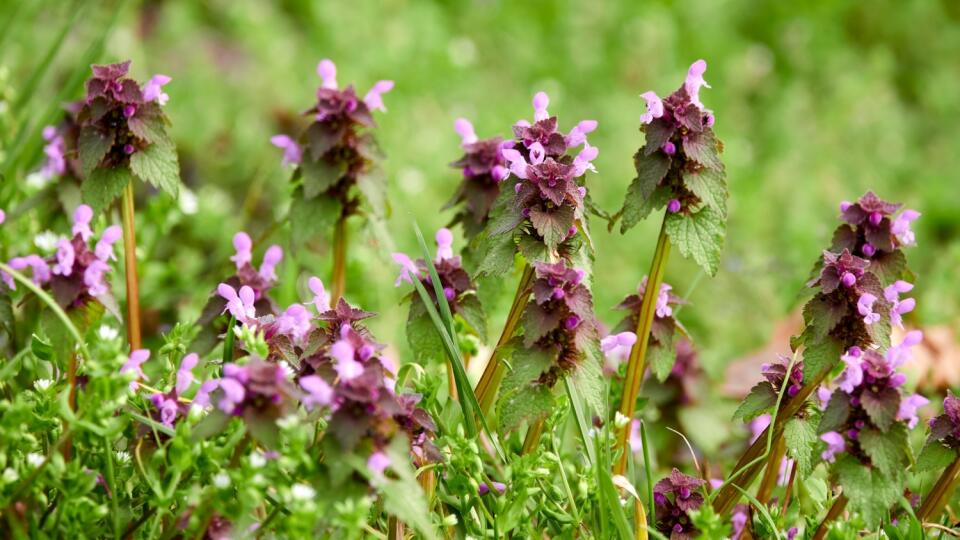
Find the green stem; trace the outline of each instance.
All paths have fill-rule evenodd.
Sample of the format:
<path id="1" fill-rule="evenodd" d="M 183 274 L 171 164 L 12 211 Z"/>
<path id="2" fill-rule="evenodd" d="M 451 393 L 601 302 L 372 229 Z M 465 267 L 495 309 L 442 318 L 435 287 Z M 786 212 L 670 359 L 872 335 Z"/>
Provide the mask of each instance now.
<path id="1" fill-rule="evenodd" d="M 960 457 L 958 457 L 945 469 L 922 503 L 917 513 L 917 519 L 921 522 L 923 522 L 940 515 L 946 503 L 949 499 L 955 488 L 958 480 L 960 471 Z"/>
<path id="2" fill-rule="evenodd" d="M 346 268 L 347 246 L 347 215 L 341 215 L 338 219 L 335 225 L 333 241 L 333 261 L 332 280 L 331 303 L 334 307 L 343 296 L 345 292 Z"/>
<path id="3" fill-rule="evenodd" d="M 105 437 L 106 465 L 106 479 L 110 490 L 111 518 L 111 522 L 114 538 L 119 540 L 120 536 L 120 525 L 119 521 L 120 517 L 117 498 L 119 493 L 115 479 L 113 456 L 113 450 L 109 439 Z"/>
<path id="4" fill-rule="evenodd" d="M 124 249 L 124 260 L 126 281 L 127 303 L 127 327 L 128 339 L 131 350 L 141 349 L 141 328 L 139 300 L 139 289 L 137 272 L 136 251 L 135 219 L 133 183 L 129 182 L 124 190 L 121 203 L 121 209 Z"/>
<path id="5" fill-rule="evenodd" d="M 545 422 L 545 419 L 539 419 L 531 424 L 529 427 L 525 437 L 521 453 L 522 455 L 526 455 L 534 451 L 538 447 L 540 439 L 542 435 Z"/>
<path id="6" fill-rule="evenodd" d="M 653 321 L 654 321 L 656 301 L 663 278 L 670 249 L 670 242 L 666 230 L 666 215 L 665 213 L 648 277 L 637 322 L 636 333 L 637 339 L 630 353 L 622 398 L 619 411 L 625 417 L 632 420 L 636 409 L 636 403 L 645 370 L 646 355 Z M 614 467 L 614 474 L 625 475 L 630 454 L 627 446 L 630 430 L 630 421 L 618 431 L 617 444 L 619 458 Z"/>

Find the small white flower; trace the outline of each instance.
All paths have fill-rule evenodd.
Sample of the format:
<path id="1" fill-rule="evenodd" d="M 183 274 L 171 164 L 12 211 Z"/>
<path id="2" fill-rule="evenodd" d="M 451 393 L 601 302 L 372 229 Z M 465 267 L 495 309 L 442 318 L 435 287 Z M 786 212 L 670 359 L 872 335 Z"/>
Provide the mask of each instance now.
<path id="1" fill-rule="evenodd" d="M 255 452 L 250 455 L 249 459 L 251 467 L 259 469 L 265 465 L 267 460 L 263 454 L 259 452 Z"/>
<path id="2" fill-rule="evenodd" d="M 44 391 L 48 389 L 54 382 L 50 379 L 37 379 L 34 383 L 34 388 L 40 391 Z"/>
<path id="3" fill-rule="evenodd" d="M 294 499 L 304 501 L 313 499 L 316 495 L 316 492 L 314 488 L 308 485 L 300 483 L 296 483 L 291 488 L 291 494 Z"/>
<path id="4" fill-rule="evenodd" d="M 618 411 L 615 416 L 615 425 L 618 429 L 622 429 L 630 423 L 630 419 Z"/>
<path id="5" fill-rule="evenodd" d="M 198 200 L 196 195 L 192 191 L 181 186 L 178 199 L 179 207 L 182 212 L 187 215 L 192 215 L 197 213 L 198 209 Z"/>
<path id="6" fill-rule="evenodd" d="M 116 458 L 119 463 L 124 464 L 131 462 L 131 456 L 128 452 L 124 451 L 116 451 Z"/>
<path id="7" fill-rule="evenodd" d="M 221 472 L 213 477 L 213 482 L 214 486 L 220 489 L 224 489 L 230 486 L 231 480 L 229 476 L 225 473 Z"/>
<path id="8" fill-rule="evenodd" d="M 11 483 L 17 481 L 19 478 L 17 471 L 12 468 L 8 467 L 3 472 L 2 478 L 5 483 Z"/>
<path id="9" fill-rule="evenodd" d="M 101 325 L 98 330 L 98 335 L 102 340 L 107 341 L 111 341 L 117 338 L 119 334 L 117 329 L 107 325 Z"/>
<path id="10" fill-rule="evenodd" d="M 45 460 L 44 456 L 40 454 L 31 452 L 26 455 L 26 461 L 33 467 L 39 467 Z"/>
<path id="11" fill-rule="evenodd" d="M 26 185 L 30 188 L 36 190 L 42 189 L 54 179 L 49 176 L 36 171 L 28 174 L 25 180 Z"/>
<path id="12" fill-rule="evenodd" d="M 57 245 L 60 239 L 60 236 L 50 230 L 46 230 L 36 235 L 34 241 L 35 246 L 43 252 L 48 253 L 52 253 L 57 250 Z"/>

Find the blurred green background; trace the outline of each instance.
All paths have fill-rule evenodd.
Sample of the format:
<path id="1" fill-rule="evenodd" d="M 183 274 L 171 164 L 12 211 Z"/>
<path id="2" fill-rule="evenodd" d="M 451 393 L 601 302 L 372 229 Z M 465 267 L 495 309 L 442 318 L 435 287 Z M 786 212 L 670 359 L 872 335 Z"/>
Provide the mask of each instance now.
<path id="1" fill-rule="evenodd" d="M 0 199 L 20 233 L 67 229 L 54 201 L 70 202 L 70 190 L 38 187 L 27 181 L 41 160 L 39 129 L 57 119 L 59 102 L 79 98 L 88 63 L 132 59 L 135 79 L 161 73 L 171 76 L 168 107 L 189 192 L 178 202 L 141 192 L 140 215 L 143 301 L 156 328 L 196 317 L 207 293 L 230 271 L 231 234 L 243 228 L 256 238 L 287 212 L 289 175 L 268 137 L 291 128 L 297 113 L 311 106 L 319 81 L 314 68 L 322 57 L 337 61 L 340 84 L 355 83 L 362 93 L 381 77 L 396 80 L 376 133 L 385 151 L 393 213 L 377 233 L 355 229 L 347 298 L 382 315 L 371 323 L 377 336 L 405 354 L 403 293 L 393 288 L 392 248 L 415 253 L 414 220 L 427 232 L 445 224 L 452 214 L 438 212 L 460 179 L 448 164 L 459 156 L 459 140 L 451 126 L 459 115 L 472 119 L 480 136 L 508 135 L 513 121 L 532 116 L 530 101 L 535 91 L 546 90 L 564 131 L 586 117 L 600 121 L 590 141 L 601 150 L 588 185 L 599 206 L 615 212 L 633 175 L 631 155 L 643 142 L 638 119 L 644 105 L 638 94 L 651 88 L 663 96 L 679 86 L 690 63 L 702 56 L 709 64 L 702 101 L 715 111 L 731 189 L 730 220 L 722 269 L 716 279 L 701 278 L 694 264 L 674 254 L 666 278 L 694 304 L 682 312 L 711 375 L 721 377 L 724 365 L 766 341 L 775 322 L 793 310 L 812 263 L 829 241 L 842 199 L 854 199 L 869 189 L 924 213 L 916 228 L 920 245 L 908 253 L 918 276 L 916 324 L 957 324 L 960 208 L 960 3 L 947 0 L 764 2 L 744 0 L 546 2 L 367 0 L 317 2 L 240 0 L 132 2 L 79 2 L 23 0 L 0 5 L 0 129 L 5 173 Z M 652 219 L 625 235 L 607 233 L 595 219 L 597 312 L 609 325 L 619 318 L 610 308 L 633 289 L 648 269 L 660 220 Z M 288 253 L 283 283 L 275 294 L 282 303 L 295 301 L 310 273 L 329 278 L 330 264 L 322 241 L 318 253 Z M 4 252 L 29 244 L 29 237 L 6 234 Z M 270 242 L 286 243 L 283 227 L 271 232 Z M 497 330 L 506 310 L 501 305 L 490 328 Z"/>

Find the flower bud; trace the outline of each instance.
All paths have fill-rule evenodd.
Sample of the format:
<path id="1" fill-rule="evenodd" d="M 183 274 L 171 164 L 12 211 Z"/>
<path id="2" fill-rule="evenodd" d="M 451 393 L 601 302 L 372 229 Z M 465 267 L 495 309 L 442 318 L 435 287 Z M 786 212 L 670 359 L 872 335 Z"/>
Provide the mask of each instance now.
<path id="1" fill-rule="evenodd" d="M 883 217 L 881 213 L 877 212 L 872 212 L 869 216 L 869 221 L 871 225 L 875 226 L 879 226 L 882 221 Z"/>
<path id="2" fill-rule="evenodd" d="M 681 202 L 677 199 L 671 199 L 668 203 L 667 208 L 668 212 L 672 213 L 676 213 L 680 211 L 681 207 Z"/>
<path id="3" fill-rule="evenodd" d="M 876 253 L 876 249 L 873 245 L 869 243 L 865 243 L 862 248 L 862 252 L 864 256 L 868 257 L 872 257 Z"/>
<path id="4" fill-rule="evenodd" d="M 850 272 L 846 272 L 841 276 L 841 281 L 844 286 L 848 288 L 853 286 L 857 280 L 855 275 Z"/>
<path id="5" fill-rule="evenodd" d="M 667 140 L 661 147 L 664 153 L 671 156 L 675 154 L 676 150 L 675 144 Z"/>

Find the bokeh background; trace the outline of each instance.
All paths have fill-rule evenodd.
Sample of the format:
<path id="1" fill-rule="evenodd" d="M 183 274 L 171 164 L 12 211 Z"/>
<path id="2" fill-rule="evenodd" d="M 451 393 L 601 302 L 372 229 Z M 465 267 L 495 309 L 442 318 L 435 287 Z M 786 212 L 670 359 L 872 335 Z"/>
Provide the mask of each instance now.
<path id="1" fill-rule="evenodd" d="M 280 152 L 268 143 L 271 135 L 297 128 L 297 113 L 311 106 L 319 80 L 314 69 L 321 57 L 336 60 L 341 84 L 352 82 L 363 92 L 379 78 L 395 79 L 376 133 L 386 153 L 392 215 L 372 229 L 354 228 L 348 299 L 382 314 L 371 323 L 375 333 L 405 355 L 403 290 L 393 289 L 392 249 L 415 253 L 414 220 L 427 232 L 446 224 L 452 214 L 438 211 L 460 180 L 449 164 L 459 156 L 459 140 L 451 126 L 459 115 L 472 119 L 480 136 L 508 135 L 513 121 L 532 116 L 530 101 L 536 91 L 545 90 L 564 130 L 586 117 L 600 122 L 590 141 L 601 150 L 588 184 L 598 205 L 616 211 L 633 174 L 631 155 L 643 142 L 638 119 L 644 105 L 638 94 L 651 88 L 662 96 L 677 88 L 694 59 L 708 60 L 703 103 L 715 111 L 731 190 L 729 229 L 721 272 L 711 280 L 675 253 L 666 272 L 667 281 L 692 302 L 682 313 L 710 377 L 720 385 L 729 364 L 766 344 L 777 325 L 796 310 L 799 291 L 837 222 L 838 203 L 870 190 L 924 213 L 916 228 L 920 245 L 907 253 L 917 274 L 918 309 L 909 323 L 953 329 L 958 326 L 960 115 L 960 3 L 947 0 L 764 2 L 745 0 L 539 2 L 374 0 L 265 2 L 258 0 L 83 2 L 24 0 L 0 5 L 0 126 L 4 172 L 0 203 L 35 232 L 65 226 L 58 205 L 76 201 L 71 189 L 39 185 L 32 173 L 39 166 L 42 126 L 56 121 L 60 102 L 78 98 L 90 63 L 132 59 L 136 79 L 162 72 L 172 77 L 168 107 L 188 189 L 179 201 L 140 192 L 143 302 L 154 330 L 197 317 L 206 295 L 229 270 L 230 236 L 239 229 L 285 244 L 290 171 L 280 166 Z M 654 218 L 625 235 L 607 233 L 595 219 L 597 311 L 608 324 L 619 319 L 611 308 L 635 287 L 649 266 L 659 222 Z M 309 274 L 329 278 L 326 240 L 310 251 L 289 252 L 278 301 L 295 302 Z M 505 315 L 504 305 L 494 308 L 494 330 Z"/>

